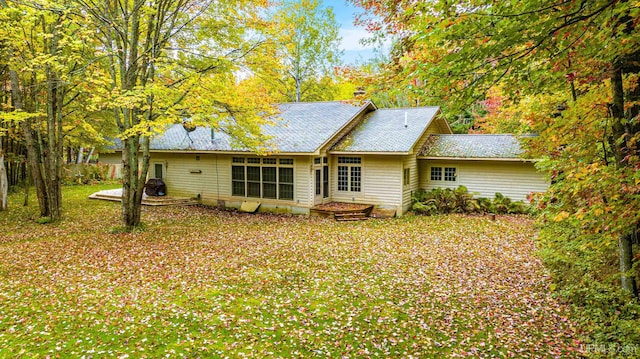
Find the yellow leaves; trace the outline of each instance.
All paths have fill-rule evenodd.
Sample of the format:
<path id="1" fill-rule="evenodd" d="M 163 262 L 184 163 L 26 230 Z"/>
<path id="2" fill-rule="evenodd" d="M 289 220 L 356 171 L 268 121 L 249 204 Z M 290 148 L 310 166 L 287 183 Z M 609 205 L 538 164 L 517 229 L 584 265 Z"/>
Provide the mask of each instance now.
<path id="1" fill-rule="evenodd" d="M 569 212 L 565 211 L 562 211 L 556 215 L 553 219 L 554 221 L 558 222 L 562 221 L 566 219 L 570 216 Z"/>
<path id="2" fill-rule="evenodd" d="M 0 122 L 17 124 L 25 120 L 46 116 L 46 112 L 36 112 L 14 111 L 9 112 L 0 112 Z"/>

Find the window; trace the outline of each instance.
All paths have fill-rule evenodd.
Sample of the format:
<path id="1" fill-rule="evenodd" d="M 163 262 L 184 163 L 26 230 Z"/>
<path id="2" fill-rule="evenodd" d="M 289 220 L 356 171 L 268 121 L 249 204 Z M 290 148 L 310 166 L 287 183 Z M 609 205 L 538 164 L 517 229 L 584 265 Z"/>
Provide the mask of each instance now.
<path id="1" fill-rule="evenodd" d="M 338 157 L 338 191 L 342 191 L 361 192 L 362 173 L 361 162 L 361 157 Z"/>
<path id="2" fill-rule="evenodd" d="M 431 175 L 430 177 L 431 181 L 441 181 L 442 179 L 442 167 L 431 167 Z"/>
<path id="3" fill-rule="evenodd" d="M 353 192 L 360 192 L 361 190 L 361 167 L 357 166 L 358 167 L 354 166 L 355 167 L 351 167 L 350 186 L 350 190 Z"/>
<path id="4" fill-rule="evenodd" d="M 260 167 L 256 166 L 246 166 L 247 180 L 247 197 L 255 197 L 259 198 L 261 197 L 260 193 L 261 181 L 260 171 Z"/>
<path id="5" fill-rule="evenodd" d="M 442 181 L 455 182 L 457 177 L 457 171 L 455 167 L 445 167 L 443 172 L 443 167 L 431 167 L 430 177 L 431 181 Z M 444 176 L 443 175 L 444 172 Z"/>
<path id="6" fill-rule="evenodd" d="M 294 182 L 293 167 L 279 167 L 279 199 L 293 200 L 294 187 L 293 182 Z"/>
<path id="7" fill-rule="evenodd" d="M 232 157 L 232 195 L 245 197 L 278 199 L 293 200 L 293 159 L 287 158 L 278 159 L 274 158 L 256 158 Z"/>
<path id="8" fill-rule="evenodd" d="M 232 195 L 237 196 L 245 196 L 245 166 L 232 166 Z"/>
<path id="9" fill-rule="evenodd" d="M 348 189 L 348 171 L 349 167 L 347 166 L 338 166 L 338 190 L 341 191 L 347 191 Z"/>
<path id="10" fill-rule="evenodd" d="M 276 167 L 262 167 L 262 177 L 263 189 L 262 196 L 265 198 L 270 198 L 274 199 L 277 198 L 277 182 Z"/>
<path id="11" fill-rule="evenodd" d="M 403 171 L 403 181 L 404 185 L 410 185 L 410 168 L 405 168 Z"/>
<path id="12" fill-rule="evenodd" d="M 445 167 L 444 170 L 444 180 L 447 181 L 456 181 L 456 168 L 450 167 Z"/>
<path id="13" fill-rule="evenodd" d="M 329 196 L 329 167 L 326 163 L 323 167 L 323 198 L 328 198 Z"/>
<path id="14" fill-rule="evenodd" d="M 320 169 L 317 169 L 313 172 L 315 172 L 315 195 L 320 195 L 321 193 L 321 176 L 322 174 Z"/>
<path id="15" fill-rule="evenodd" d="M 159 178 L 162 179 L 164 178 L 163 169 L 163 164 L 161 163 L 155 163 L 154 166 L 154 170 L 155 178 Z"/>

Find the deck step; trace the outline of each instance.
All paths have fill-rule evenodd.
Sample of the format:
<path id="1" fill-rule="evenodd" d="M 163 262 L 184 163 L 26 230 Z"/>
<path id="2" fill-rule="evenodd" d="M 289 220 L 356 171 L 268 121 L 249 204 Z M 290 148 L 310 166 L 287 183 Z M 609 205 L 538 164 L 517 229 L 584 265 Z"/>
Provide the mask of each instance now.
<path id="1" fill-rule="evenodd" d="M 342 213 L 338 212 L 334 214 L 334 216 L 335 220 L 340 221 L 350 221 L 367 220 L 368 216 L 366 212 L 344 212 Z"/>

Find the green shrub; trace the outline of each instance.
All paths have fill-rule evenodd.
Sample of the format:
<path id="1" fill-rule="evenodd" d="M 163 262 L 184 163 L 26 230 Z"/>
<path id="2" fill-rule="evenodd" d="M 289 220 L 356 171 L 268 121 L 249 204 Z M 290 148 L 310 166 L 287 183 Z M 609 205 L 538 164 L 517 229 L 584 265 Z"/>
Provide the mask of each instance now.
<path id="1" fill-rule="evenodd" d="M 485 213 L 508 214 L 525 214 L 529 212 L 529 206 L 522 201 L 513 201 L 498 192 L 493 200 L 486 198 L 474 198 L 465 186 L 460 186 L 456 189 L 444 188 L 437 188 L 430 191 L 420 190 L 416 191 L 412 196 L 412 210 L 420 214 L 430 215 L 454 213 Z"/>
<path id="2" fill-rule="evenodd" d="M 585 233 L 582 229 L 563 222 L 545 222 L 540 225 L 539 240 L 539 254 L 549 272 L 552 282 L 551 287 L 557 295 L 573 305 L 575 309 L 575 316 L 587 331 L 585 341 L 589 344 L 611 348 L 624 348 L 628 346 L 636 348 L 640 340 L 640 303 L 620 290 L 620 278 L 618 270 L 616 239 L 601 233 Z"/>
<path id="3" fill-rule="evenodd" d="M 481 197 L 476 199 L 476 201 L 478 205 L 478 212 L 483 213 L 495 213 L 495 208 L 493 204 L 493 201 L 489 198 L 488 198 Z"/>
<path id="4" fill-rule="evenodd" d="M 434 215 L 438 213 L 438 209 L 436 205 L 434 200 L 431 199 L 431 200 L 423 202 L 417 202 L 413 203 L 412 208 L 413 211 L 420 214 L 429 215 Z"/>

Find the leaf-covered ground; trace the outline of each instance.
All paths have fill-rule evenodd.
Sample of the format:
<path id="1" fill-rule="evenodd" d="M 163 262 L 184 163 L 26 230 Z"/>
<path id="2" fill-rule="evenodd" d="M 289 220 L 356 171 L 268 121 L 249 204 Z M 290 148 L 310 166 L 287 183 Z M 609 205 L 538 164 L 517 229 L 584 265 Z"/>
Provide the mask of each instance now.
<path id="1" fill-rule="evenodd" d="M 228 213 L 197 207 L 143 208 L 147 231 L 130 234 L 109 234 L 109 229 L 118 225 L 119 203 L 86 200 L 86 195 L 106 187 L 65 188 L 66 220 L 56 225 L 34 223 L 35 207 L 19 208 L 20 195 L 11 196 L 11 212 L 0 213 L 0 357 L 205 357 L 516 357 L 580 357 L 579 331 L 569 318 L 569 309 L 551 298 L 543 268 L 534 254 L 531 220 L 525 217 L 499 217 L 496 221 L 474 216 L 409 217 L 342 224 L 329 219 Z"/>

